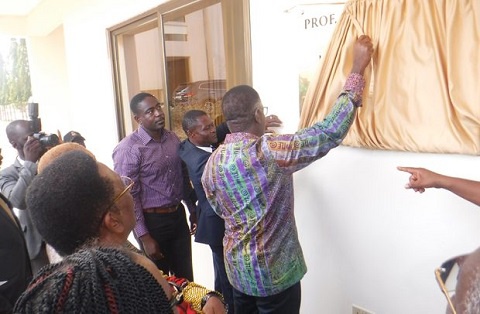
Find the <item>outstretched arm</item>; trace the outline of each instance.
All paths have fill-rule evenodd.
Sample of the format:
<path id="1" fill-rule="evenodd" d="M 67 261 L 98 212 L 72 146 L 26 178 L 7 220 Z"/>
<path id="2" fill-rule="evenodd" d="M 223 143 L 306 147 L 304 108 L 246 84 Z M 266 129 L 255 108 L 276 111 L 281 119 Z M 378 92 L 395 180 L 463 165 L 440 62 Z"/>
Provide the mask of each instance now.
<path id="1" fill-rule="evenodd" d="M 409 181 L 404 188 L 412 189 L 416 192 L 423 193 L 428 188 L 441 188 L 449 191 L 479 206 L 480 206 L 480 182 L 471 180 L 443 175 L 423 168 L 403 167 L 397 167 L 398 170 L 410 173 Z"/>

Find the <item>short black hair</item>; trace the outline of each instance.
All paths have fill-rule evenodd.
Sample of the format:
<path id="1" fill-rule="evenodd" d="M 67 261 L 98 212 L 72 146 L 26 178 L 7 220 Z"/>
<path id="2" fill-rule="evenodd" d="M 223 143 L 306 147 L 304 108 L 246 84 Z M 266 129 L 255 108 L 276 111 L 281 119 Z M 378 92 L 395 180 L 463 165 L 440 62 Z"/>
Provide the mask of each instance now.
<path id="1" fill-rule="evenodd" d="M 199 117 L 207 115 L 208 114 L 204 111 L 200 110 L 190 110 L 185 113 L 182 120 L 182 127 L 184 131 L 187 135 L 188 137 L 188 132 L 198 124 L 197 120 Z"/>
<path id="2" fill-rule="evenodd" d="M 254 119 L 254 109 L 256 104 L 260 101 L 260 97 L 257 91 L 250 86 L 246 85 L 240 85 L 232 88 L 225 94 L 222 100 L 222 109 L 224 116 L 229 128 L 232 132 L 236 132 L 243 131 L 253 123 Z"/>
<path id="3" fill-rule="evenodd" d="M 33 179 L 27 191 L 26 203 L 33 222 L 44 239 L 61 255 L 71 254 L 91 240 L 98 238 L 102 217 L 113 199 L 114 189 L 113 182 L 100 175 L 96 160 L 84 151 L 77 150 L 65 153 L 54 160 Z"/>
<path id="4" fill-rule="evenodd" d="M 114 248 L 88 248 L 68 256 L 60 262 L 42 268 L 16 303 L 13 313 L 169 313 L 173 313 L 168 300 L 162 287 L 149 271 L 134 261 L 129 253 L 123 250 Z"/>
<path id="5" fill-rule="evenodd" d="M 142 102 L 145 98 L 150 97 L 157 98 L 150 93 L 142 92 L 137 94 L 131 99 L 130 104 L 130 108 L 132 112 L 132 113 L 136 114 L 138 110 L 138 106 L 140 102 Z"/>

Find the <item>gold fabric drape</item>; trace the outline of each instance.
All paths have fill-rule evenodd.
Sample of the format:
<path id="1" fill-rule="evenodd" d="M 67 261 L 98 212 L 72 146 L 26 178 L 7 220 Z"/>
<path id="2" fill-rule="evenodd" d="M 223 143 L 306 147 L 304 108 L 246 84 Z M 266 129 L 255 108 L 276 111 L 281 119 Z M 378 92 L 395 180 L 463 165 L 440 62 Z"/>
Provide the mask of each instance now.
<path id="1" fill-rule="evenodd" d="M 422 152 L 480 154 L 480 0 L 354 0 L 348 2 L 335 30 L 319 71 L 309 87 L 302 110 L 300 126 L 306 127 L 323 118 L 330 110 L 343 85 L 352 65 L 352 48 L 357 37 L 363 34 L 371 36 L 374 43 L 375 52 L 371 64 L 365 73 L 367 82 L 365 90 L 363 107 L 358 111 L 358 116 L 343 144 L 356 147 Z"/>

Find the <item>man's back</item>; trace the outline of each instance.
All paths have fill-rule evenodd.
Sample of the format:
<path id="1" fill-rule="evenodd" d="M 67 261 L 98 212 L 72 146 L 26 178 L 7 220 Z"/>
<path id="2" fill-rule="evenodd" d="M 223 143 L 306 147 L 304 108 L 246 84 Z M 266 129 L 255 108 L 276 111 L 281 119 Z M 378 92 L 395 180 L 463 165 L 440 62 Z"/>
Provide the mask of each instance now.
<path id="1" fill-rule="evenodd" d="M 235 311 L 245 313 L 255 312 L 264 313 L 299 313 L 301 296 L 300 281 L 306 271 L 306 267 L 297 235 L 293 210 L 293 183 L 292 174 L 324 156 L 333 148 L 339 145 L 345 136 L 355 117 L 357 107 L 361 105 L 364 82 L 363 73 L 371 58 L 373 51 L 371 40 L 368 36 L 360 36 L 354 47 L 354 64 L 343 89 L 327 117 L 310 127 L 292 134 L 278 135 L 265 135 L 266 117 L 265 109 L 259 95 L 250 85 L 240 85 L 232 88 L 223 96 L 222 109 L 229 128 L 232 132 L 221 146 L 216 150 L 207 163 L 202 180 L 207 197 L 215 211 L 224 218 L 226 223 L 225 248 L 225 257 L 228 264 L 228 274 L 234 288 Z"/>
<path id="2" fill-rule="evenodd" d="M 248 295 L 259 296 L 268 296 L 276 294 L 298 282 L 307 271 L 297 234 L 293 209 L 293 179 L 292 174 L 324 156 L 333 148 L 337 147 L 345 136 L 355 116 L 356 110 L 354 100 L 358 92 L 342 92 L 330 114 L 323 120 L 306 129 L 301 130 L 293 134 L 259 136 L 251 133 L 238 132 L 227 135 L 225 142 L 212 155 L 206 165 L 202 181 L 208 199 L 214 209 L 226 222 L 225 242 L 225 257 L 227 261 L 227 272 L 234 288 Z M 354 79 L 353 75 L 347 82 L 346 86 Z"/>
<path id="3" fill-rule="evenodd" d="M 253 135 L 246 133 L 235 133 L 227 136 L 225 143 L 214 152 L 206 165 L 203 180 L 207 196 L 215 211 L 226 221 L 225 243 L 225 253 L 227 272 L 233 287 L 249 295 L 264 296 L 275 294 L 291 286 L 300 280 L 306 272 L 306 267 L 298 238 L 293 212 L 293 185 L 292 172 L 280 168 L 266 147 L 260 147 L 266 142 Z"/>

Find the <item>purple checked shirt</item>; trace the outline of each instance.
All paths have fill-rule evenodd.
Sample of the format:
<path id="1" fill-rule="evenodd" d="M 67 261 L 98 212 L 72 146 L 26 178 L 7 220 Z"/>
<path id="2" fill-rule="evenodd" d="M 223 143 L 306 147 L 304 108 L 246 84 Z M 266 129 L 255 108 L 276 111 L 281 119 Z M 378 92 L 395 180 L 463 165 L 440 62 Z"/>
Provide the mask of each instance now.
<path id="1" fill-rule="evenodd" d="M 135 234 L 139 237 L 148 233 L 144 220 L 143 209 L 147 208 L 175 206 L 183 200 L 189 209 L 195 208 L 188 197 L 192 192 L 192 188 L 189 182 L 187 170 L 182 164 L 178 151 L 180 141 L 174 132 L 164 129 L 160 142 L 155 141 L 140 125 L 137 130 L 122 140 L 113 151 L 114 171 L 120 175 L 130 177 L 135 183 L 131 191 L 134 201 L 134 207 L 137 224 L 134 229 Z"/>

